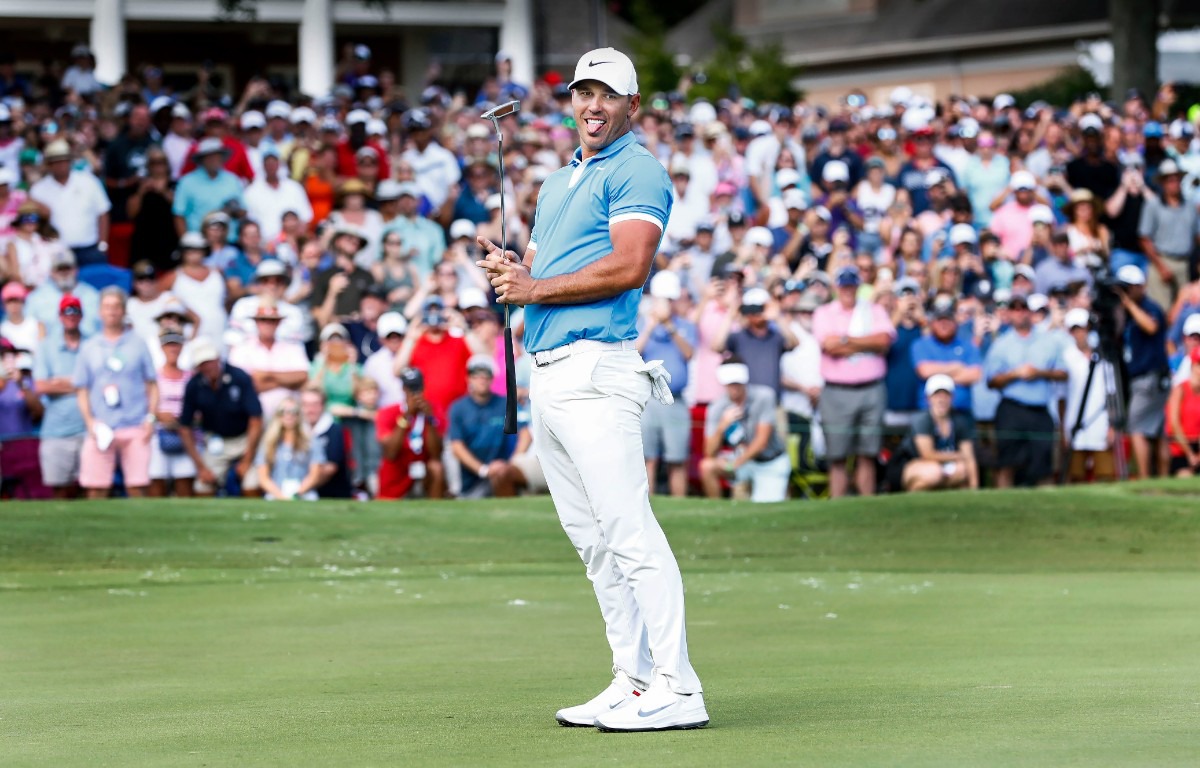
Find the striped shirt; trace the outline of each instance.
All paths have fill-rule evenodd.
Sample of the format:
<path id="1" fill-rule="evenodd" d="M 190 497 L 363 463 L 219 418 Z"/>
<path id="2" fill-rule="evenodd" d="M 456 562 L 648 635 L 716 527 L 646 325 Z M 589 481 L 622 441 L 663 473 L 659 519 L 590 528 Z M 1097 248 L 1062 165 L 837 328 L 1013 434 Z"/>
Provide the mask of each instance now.
<path id="1" fill-rule="evenodd" d="M 158 410 L 178 418 L 182 412 L 184 394 L 188 380 L 192 377 L 192 373 L 185 371 L 179 379 L 170 378 L 165 375 L 164 370 L 160 368 L 157 379 L 159 395 Z"/>

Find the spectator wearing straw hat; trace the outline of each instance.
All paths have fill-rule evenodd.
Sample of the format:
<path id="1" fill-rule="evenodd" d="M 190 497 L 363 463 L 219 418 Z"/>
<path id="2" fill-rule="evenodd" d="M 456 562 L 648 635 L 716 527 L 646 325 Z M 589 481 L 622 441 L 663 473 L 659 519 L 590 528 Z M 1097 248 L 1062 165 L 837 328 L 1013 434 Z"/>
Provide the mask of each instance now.
<path id="1" fill-rule="evenodd" d="M 1200 216 L 1195 205 L 1188 204 L 1183 197 L 1181 185 L 1182 171 L 1174 160 L 1169 159 L 1162 162 L 1158 169 L 1158 182 L 1162 193 L 1161 197 L 1148 197 L 1142 210 L 1139 231 L 1143 248 L 1150 262 L 1147 272 L 1147 293 L 1162 306 L 1171 306 L 1178 292 L 1188 282 L 1191 256 L 1200 240 Z"/>
<path id="2" fill-rule="evenodd" d="M 256 335 L 254 319 L 260 306 L 266 303 L 273 303 L 282 318 L 276 336 L 283 341 L 301 342 L 305 340 L 306 320 L 300 308 L 284 299 L 289 284 L 288 267 L 277 259 L 264 259 L 255 269 L 252 292 L 236 301 L 231 309 L 229 319 L 230 329 L 244 338 Z"/>
<path id="3" fill-rule="evenodd" d="M 251 375 L 260 402 L 263 418 L 268 420 L 281 400 L 303 387 L 308 378 L 309 359 L 300 343 L 280 340 L 278 333 L 283 317 L 278 307 L 272 302 L 265 301 L 260 303 L 253 317 L 257 333 L 230 349 L 229 363 Z"/>
<path id="4" fill-rule="evenodd" d="M 357 311 L 363 295 L 373 286 L 374 280 L 372 274 L 356 263 L 355 258 L 367 243 L 367 237 L 354 225 L 343 223 L 334 228 L 330 245 L 334 261 L 330 267 L 317 273 L 313 279 L 313 291 L 311 299 L 314 317 L 320 326 L 336 321 L 343 322 L 351 320 Z"/>
<path id="5" fill-rule="evenodd" d="M 107 263 L 107 257 L 111 204 L 101 185 L 92 174 L 72 169 L 72 152 L 66 140 L 56 140 L 45 147 L 44 158 L 49 173 L 30 187 L 30 197 L 50 210 L 50 224 L 59 232 L 60 241 L 70 248 L 80 266 Z"/>
<path id="6" fill-rule="evenodd" d="M 200 141 L 192 156 L 198 166 L 180 178 L 176 190 L 172 208 L 176 224 L 176 231 L 180 236 L 189 231 L 200 231 L 206 215 L 214 211 L 225 210 L 231 207 L 242 208 L 243 188 L 240 179 L 223 167 L 229 151 L 219 138 L 207 138 Z"/>

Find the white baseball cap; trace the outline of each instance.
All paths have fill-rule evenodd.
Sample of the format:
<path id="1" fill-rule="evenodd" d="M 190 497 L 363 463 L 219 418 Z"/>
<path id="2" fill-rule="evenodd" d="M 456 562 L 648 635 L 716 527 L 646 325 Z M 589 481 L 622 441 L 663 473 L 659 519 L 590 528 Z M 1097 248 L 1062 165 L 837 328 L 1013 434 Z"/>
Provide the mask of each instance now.
<path id="1" fill-rule="evenodd" d="M 1036 281 L 1036 274 L 1032 267 L 1026 264 L 1018 264 L 1014 269 L 1014 277 L 1017 276 L 1023 277 L 1032 282 Z"/>
<path id="2" fill-rule="evenodd" d="M 364 125 L 370 121 L 371 117 L 370 113 L 362 109 L 354 109 L 348 113 L 345 119 L 345 125 L 348 127 L 357 124 L 364 124 Z"/>
<path id="3" fill-rule="evenodd" d="M 746 235 L 746 241 L 754 245 L 769 247 L 774 246 L 774 236 L 768 228 L 760 226 L 756 226 L 750 228 Z"/>
<path id="4" fill-rule="evenodd" d="M 1015 106 L 1016 102 L 1012 95 L 1005 93 L 1001 93 L 994 98 L 993 103 L 993 110 L 1003 110 Z"/>
<path id="5" fill-rule="evenodd" d="M 659 271 L 650 282 L 649 289 L 652 297 L 673 300 L 679 299 L 682 293 L 681 281 L 677 273 L 669 271 Z"/>
<path id="6" fill-rule="evenodd" d="M 777 186 L 781 189 L 799 184 L 802 178 L 800 174 L 797 170 L 790 168 L 785 168 L 778 170 L 775 174 L 775 179 Z"/>
<path id="7" fill-rule="evenodd" d="M 743 295 L 741 303 L 742 307 L 756 306 L 757 307 L 764 307 L 770 302 L 770 295 L 764 288 L 754 287 L 746 290 Z"/>
<path id="8" fill-rule="evenodd" d="M 626 96 L 635 94 L 639 92 L 635 67 L 629 57 L 613 48 L 607 47 L 593 50 L 583 55 L 578 61 L 573 79 L 568 87 L 574 90 L 582 81 L 595 80 L 604 83 L 615 93 Z"/>
<path id="9" fill-rule="evenodd" d="M 726 363 L 721 365 L 717 369 L 717 377 L 718 383 L 724 386 L 732 384 L 739 384 L 746 385 L 749 381 L 749 367 L 742 363 Z"/>
<path id="10" fill-rule="evenodd" d="M 952 246 L 956 246 L 962 244 L 973 244 L 977 242 L 977 235 L 973 226 L 965 223 L 960 223 L 952 226 L 949 235 L 949 239 Z"/>
<path id="11" fill-rule="evenodd" d="M 483 290 L 476 287 L 467 287 L 460 290 L 458 294 L 458 309 L 463 310 L 478 308 L 486 308 L 490 305 Z"/>
<path id="12" fill-rule="evenodd" d="M 458 219 L 452 222 L 449 232 L 451 240 L 456 240 L 463 237 L 470 238 L 474 238 L 476 234 L 476 224 L 468 219 Z"/>
<path id="13" fill-rule="evenodd" d="M 956 387 L 954 380 L 948 374 L 936 374 L 929 377 L 925 384 L 924 391 L 927 398 L 940 391 L 944 391 L 953 394 Z"/>
<path id="14" fill-rule="evenodd" d="M 771 124 L 765 120 L 759 119 L 752 122 L 748 129 L 749 135 L 756 137 L 770 134 L 772 130 Z"/>
<path id="15" fill-rule="evenodd" d="M 220 359 L 220 353 L 216 346 L 209 340 L 205 337 L 200 337 L 191 344 L 189 352 L 191 360 L 193 366 L 198 366 L 204 363 Z"/>
<path id="16" fill-rule="evenodd" d="M 1029 215 L 1031 223 L 1041 223 L 1053 226 L 1055 223 L 1055 218 L 1052 210 L 1047 206 L 1043 204 L 1039 204 L 1031 207 Z"/>
<path id="17" fill-rule="evenodd" d="M 1146 282 L 1145 274 L 1140 268 L 1132 264 L 1126 264 L 1117 270 L 1116 275 L 1117 281 L 1126 285 L 1144 285 Z"/>
<path id="18" fill-rule="evenodd" d="M 1025 170 L 1019 170 L 1012 174 L 1010 181 L 1010 186 L 1015 190 L 1034 190 L 1037 186 L 1036 180 L 1033 174 Z"/>
<path id="19" fill-rule="evenodd" d="M 845 162 L 838 160 L 830 160 L 824 166 L 822 172 L 822 180 L 827 183 L 842 182 L 849 182 L 849 168 Z"/>
<path id="20" fill-rule="evenodd" d="M 286 120 L 291 118 L 292 113 L 292 109 L 288 102 L 281 100 L 273 100 L 267 106 L 265 112 L 266 117 L 270 119 L 281 118 Z"/>
<path id="21" fill-rule="evenodd" d="M 1088 310 L 1081 307 L 1077 307 L 1068 311 L 1064 317 L 1064 325 L 1069 330 L 1075 328 L 1087 328 L 1090 322 L 1090 314 Z"/>
<path id="22" fill-rule="evenodd" d="M 294 124 L 305 123 L 314 124 L 318 121 L 315 111 L 308 107 L 298 107 L 290 113 L 290 122 Z"/>
<path id="23" fill-rule="evenodd" d="M 266 127 L 266 120 L 262 112 L 252 110 L 243 113 L 240 119 L 240 123 L 242 130 L 260 129 Z"/>
<path id="24" fill-rule="evenodd" d="M 1044 311 L 1049 305 L 1048 297 L 1040 293 L 1032 293 L 1026 299 L 1026 304 L 1029 310 L 1033 312 Z"/>
<path id="25" fill-rule="evenodd" d="M 394 311 L 389 311 L 380 315 L 377 321 L 377 335 L 381 338 L 385 338 L 392 334 L 404 335 L 407 331 L 408 324 L 406 319 L 401 313 Z"/>
<path id="26" fill-rule="evenodd" d="M 1186 337 L 1192 335 L 1200 334 L 1200 312 L 1194 312 L 1185 319 L 1182 330 L 1182 335 Z"/>
<path id="27" fill-rule="evenodd" d="M 1090 130 L 1099 132 L 1103 130 L 1104 124 L 1101 118 L 1097 115 L 1093 113 L 1089 113 L 1080 118 L 1078 126 L 1081 131 L 1088 131 Z"/>
<path id="28" fill-rule="evenodd" d="M 793 209 L 803 211 L 807 209 L 807 201 L 804 193 L 797 189 L 788 189 L 783 192 L 782 199 L 785 209 Z"/>

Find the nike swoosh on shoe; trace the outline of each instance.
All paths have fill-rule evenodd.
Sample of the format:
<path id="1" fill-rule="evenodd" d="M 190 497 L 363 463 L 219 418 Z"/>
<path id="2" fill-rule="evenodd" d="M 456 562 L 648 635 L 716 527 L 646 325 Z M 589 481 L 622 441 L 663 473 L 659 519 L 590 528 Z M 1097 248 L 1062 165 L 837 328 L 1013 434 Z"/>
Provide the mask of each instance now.
<path id="1" fill-rule="evenodd" d="M 649 712 L 645 712 L 640 709 L 639 708 L 638 715 L 641 718 L 649 717 L 662 711 L 672 706 L 672 704 L 668 704 L 653 710 Z"/>

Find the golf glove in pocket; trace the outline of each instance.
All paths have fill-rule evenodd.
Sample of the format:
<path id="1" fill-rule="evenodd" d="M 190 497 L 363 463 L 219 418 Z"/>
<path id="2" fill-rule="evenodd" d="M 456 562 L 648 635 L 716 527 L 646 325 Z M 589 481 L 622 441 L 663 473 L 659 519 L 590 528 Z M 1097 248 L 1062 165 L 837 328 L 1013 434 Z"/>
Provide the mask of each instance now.
<path id="1" fill-rule="evenodd" d="M 672 380 L 671 374 L 662 366 L 663 360 L 654 360 L 645 362 L 636 369 L 639 373 L 643 373 L 650 378 L 652 387 L 652 394 L 656 400 L 665 405 L 671 405 L 675 401 L 669 386 Z"/>

